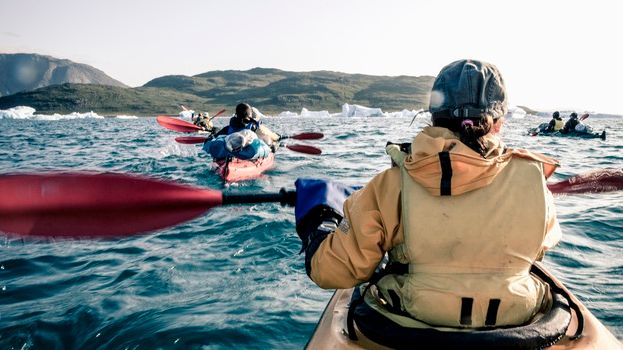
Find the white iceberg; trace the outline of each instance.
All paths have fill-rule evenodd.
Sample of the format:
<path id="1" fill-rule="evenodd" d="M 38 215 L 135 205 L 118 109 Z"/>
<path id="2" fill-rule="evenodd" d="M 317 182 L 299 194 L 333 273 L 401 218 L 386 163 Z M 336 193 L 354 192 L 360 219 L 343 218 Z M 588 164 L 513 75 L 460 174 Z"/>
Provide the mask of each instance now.
<path id="1" fill-rule="evenodd" d="M 296 113 L 289 111 L 285 111 L 278 114 L 277 117 L 297 117 L 300 116 Z"/>
<path id="2" fill-rule="evenodd" d="M 342 117 L 381 117 L 385 116 L 380 108 L 371 108 L 358 105 L 350 105 L 346 102 L 342 107 Z"/>
<path id="3" fill-rule="evenodd" d="M 330 117 L 330 113 L 327 111 L 310 111 L 305 108 L 302 108 L 300 115 L 302 117 L 322 118 L 325 118 Z"/>
<path id="4" fill-rule="evenodd" d="M 505 117 L 508 119 L 510 118 L 517 119 L 521 119 L 525 118 L 527 114 L 526 111 L 519 107 L 509 107 L 509 109 Z"/>
<path id="5" fill-rule="evenodd" d="M 280 117 L 308 117 L 315 118 L 338 117 L 362 117 L 360 118 L 369 117 L 399 117 L 412 118 L 416 116 L 419 116 L 423 118 L 430 118 L 430 113 L 421 109 L 417 110 L 409 110 L 405 109 L 401 111 L 391 112 L 384 112 L 379 108 L 374 108 L 357 105 L 353 105 L 346 103 L 342 105 L 342 112 L 334 113 L 330 113 L 327 111 L 311 111 L 303 107 L 300 114 L 289 111 L 280 112 L 277 116 Z"/>
<path id="6" fill-rule="evenodd" d="M 18 106 L 5 110 L 0 110 L 0 119 L 32 119 L 36 110 L 34 108 L 27 106 Z"/>
<path id="7" fill-rule="evenodd" d="M 105 118 L 92 111 L 84 113 L 77 112 L 73 112 L 69 114 L 60 114 L 56 113 L 52 115 L 39 114 L 35 114 L 36 110 L 34 108 L 27 106 L 18 106 L 5 110 L 0 110 L 0 119 L 23 119 L 46 120 L 80 119 L 87 118 L 95 118 L 100 119 Z"/>

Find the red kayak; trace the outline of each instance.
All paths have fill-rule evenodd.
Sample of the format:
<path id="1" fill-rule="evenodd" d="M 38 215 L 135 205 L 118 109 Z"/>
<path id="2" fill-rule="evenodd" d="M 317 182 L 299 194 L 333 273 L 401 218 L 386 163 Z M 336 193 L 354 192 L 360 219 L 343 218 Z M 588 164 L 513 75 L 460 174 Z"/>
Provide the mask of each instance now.
<path id="1" fill-rule="evenodd" d="M 265 171 L 273 167 L 274 161 L 274 153 L 270 153 L 268 157 L 256 160 L 243 160 L 235 158 L 228 161 L 225 160 L 217 161 L 215 171 L 221 178 L 227 182 L 235 182 L 245 180 L 256 179 Z"/>

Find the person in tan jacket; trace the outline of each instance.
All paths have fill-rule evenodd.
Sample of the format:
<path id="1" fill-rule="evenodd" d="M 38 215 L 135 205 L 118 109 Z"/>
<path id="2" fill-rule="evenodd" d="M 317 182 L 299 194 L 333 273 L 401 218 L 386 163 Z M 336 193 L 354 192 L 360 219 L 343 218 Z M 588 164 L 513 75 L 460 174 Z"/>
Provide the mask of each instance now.
<path id="1" fill-rule="evenodd" d="M 459 60 L 443 68 L 435 80 L 431 93 L 429 110 L 432 115 L 432 124 L 416 135 L 408 148 L 388 143 L 386 151 L 396 166 L 381 172 L 358 191 L 327 180 L 297 179 L 296 228 L 304 246 L 306 272 L 317 285 L 327 289 L 352 287 L 369 281 L 386 256 L 391 266 L 402 265 L 401 272 L 387 274 L 376 283 L 382 313 L 406 315 L 427 327 L 479 328 L 518 325 L 530 320 L 548 301 L 548 285 L 529 273 L 531 265 L 558 242 L 561 236 L 552 195 L 545 183 L 558 165 L 555 160 L 526 150 L 507 148 L 498 137 L 497 132 L 507 111 L 507 96 L 502 76 L 494 65 L 474 60 Z"/>

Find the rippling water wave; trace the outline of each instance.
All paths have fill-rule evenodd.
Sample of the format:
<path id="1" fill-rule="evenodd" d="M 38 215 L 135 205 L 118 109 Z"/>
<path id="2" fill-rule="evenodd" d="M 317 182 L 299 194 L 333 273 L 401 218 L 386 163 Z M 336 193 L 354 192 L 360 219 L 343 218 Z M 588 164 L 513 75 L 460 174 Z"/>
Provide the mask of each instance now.
<path id="1" fill-rule="evenodd" d="M 149 234 L 117 240 L 25 240 L 0 236 L 0 349 L 190 348 L 224 349 L 237 348 L 303 348 L 332 292 L 319 289 L 306 277 L 292 209 L 270 204 L 215 208 L 207 214 L 183 225 Z M 172 139 L 179 134 L 161 128 L 152 117 L 135 119 L 25 120 L 0 120 L 0 169 L 2 173 L 59 170 L 88 170 L 136 173 L 231 192 L 277 191 L 281 187 L 292 189 L 297 177 L 331 178 L 351 185 L 362 184 L 390 165 L 384 149 L 385 141 L 406 142 L 428 122 L 418 119 L 411 128 L 407 118 L 267 118 L 266 123 L 277 132 L 291 135 L 305 131 L 322 131 L 327 137 L 309 143 L 323 149 L 323 156 L 309 156 L 282 149 L 278 154 L 275 168 L 260 179 L 226 186 L 209 169 L 209 158 L 195 145 L 179 145 Z M 546 256 L 546 263 L 620 340 L 623 336 L 623 196 L 619 193 L 557 197 L 558 212 L 564 234 L 562 243 Z M 526 136 L 525 130 L 545 120 L 535 117 L 509 120 L 503 132 L 508 146 L 529 148 L 559 158 L 563 165 L 553 180 L 558 181 L 575 174 L 606 167 L 623 167 L 623 119 L 595 118 L 589 120 L 596 131 L 608 126 L 608 140 Z"/>

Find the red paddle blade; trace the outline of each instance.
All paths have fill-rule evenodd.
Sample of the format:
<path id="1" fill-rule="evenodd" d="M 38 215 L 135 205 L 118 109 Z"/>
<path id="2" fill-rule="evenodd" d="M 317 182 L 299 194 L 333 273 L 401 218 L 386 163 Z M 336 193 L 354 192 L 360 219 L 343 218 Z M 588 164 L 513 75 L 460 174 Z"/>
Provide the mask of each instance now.
<path id="1" fill-rule="evenodd" d="M 602 169 L 574 176 L 565 180 L 552 184 L 548 184 L 548 187 L 552 193 L 565 193 L 569 194 L 576 193 L 594 193 L 616 191 L 623 190 L 623 169 Z"/>
<path id="2" fill-rule="evenodd" d="M 306 145 L 294 144 L 292 145 L 286 145 L 286 148 L 296 152 L 314 155 L 320 155 L 322 152 L 319 148 Z"/>
<path id="3" fill-rule="evenodd" d="M 289 137 L 289 138 L 299 140 L 313 140 L 320 139 L 324 137 L 324 134 L 315 132 L 307 132 L 305 133 L 301 133 L 296 135 L 290 136 Z"/>
<path id="4" fill-rule="evenodd" d="M 187 137 L 177 137 L 176 136 L 175 141 L 182 144 L 194 144 L 203 143 L 208 140 L 208 138 L 200 137 L 195 137 L 189 136 Z"/>
<path id="5" fill-rule="evenodd" d="M 170 117 L 162 115 L 156 117 L 157 123 L 166 128 L 170 130 L 181 132 L 194 132 L 202 130 L 201 128 L 193 124 L 180 119 Z"/>
<path id="6" fill-rule="evenodd" d="M 579 119 L 581 121 L 582 121 L 588 118 L 589 116 L 589 114 L 587 113 L 583 114 Z"/>
<path id="7" fill-rule="evenodd" d="M 26 236 L 83 237 L 106 237 L 128 235 L 172 226 L 199 216 L 211 208 L 222 204 L 222 193 L 218 191 L 194 188 L 149 178 L 118 174 L 102 174 L 69 173 L 65 174 L 21 175 L 0 175 L 0 231 Z"/>

